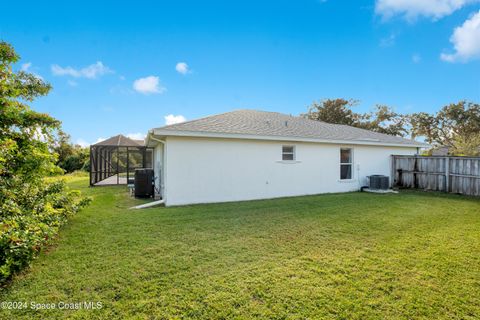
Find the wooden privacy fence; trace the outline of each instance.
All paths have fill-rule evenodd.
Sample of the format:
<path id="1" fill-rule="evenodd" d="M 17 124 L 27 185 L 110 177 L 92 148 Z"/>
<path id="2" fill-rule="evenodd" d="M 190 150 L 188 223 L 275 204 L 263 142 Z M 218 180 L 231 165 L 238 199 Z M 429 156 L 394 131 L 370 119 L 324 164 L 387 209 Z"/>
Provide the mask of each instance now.
<path id="1" fill-rule="evenodd" d="M 429 156 L 414 156 L 392 155 L 392 181 L 393 185 L 407 188 L 415 188 L 429 190 L 441 191 L 469 195 L 480 196 L 480 157 Z"/>

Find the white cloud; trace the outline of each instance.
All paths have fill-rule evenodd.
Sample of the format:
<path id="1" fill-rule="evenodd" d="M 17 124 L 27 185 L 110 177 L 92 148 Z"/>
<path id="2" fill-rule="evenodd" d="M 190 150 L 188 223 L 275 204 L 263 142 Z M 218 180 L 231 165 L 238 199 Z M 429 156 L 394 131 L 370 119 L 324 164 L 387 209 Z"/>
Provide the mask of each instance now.
<path id="1" fill-rule="evenodd" d="M 75 143 L 76 144 L 81 146 L 82 147 L 87 147 L 91 145 L 86 141 L 85 140 L 80 138 L 81 139 L 77 139 Z"/>
<path id="2" fill-rule="evenodd" d="M 77 78 L 83 78 L 94 79 L 98 77 L 109 73 L 113 73 L 113 70 L 106 66 L 100 61 L 97 61 L 96 63 L 80 69 L 76 69 L 69 66 L 65 67 L 62 67 L 56 64 L 52 65 L 51 68 L 53 75 L 58 76 L 71 76 Z"/>
<path id="3" fill-rule="evenodd" d="M 154 76 L 149 76 L 147 77 L 141 78 L 134 81 L 133 86 L 134 90 L 143 94 L 160 94 L 166 91 L 166 88 L 162 86 L 161 85 L 158 77 Z"/>
<path id="4" fill-rule="evenodd" d="M 67 83 L 69 86 L 76 87 L 78 84 L 76 81 L 72 80 L 68 80 Z"/>
<path id="5" fill-rule="evenodd" d="M 462 26 L 455 28 L 454 32 L 449 41 L 454 45 L 455 52 L 451 54 L 442 53 L 440 57 L 443 61 L 452 62 L 462 61 L 465 62 L 471 59 L 480 58 L 480 10 L 464 22 Z"/>
<path id="6" fill-rule="evenodd" d="M 413 54 L 412 57 L 412 61 L 417 64 L 418 63 L 422 62 L 421 61 L 421 56 L 418 54 Z"/>
<path id="7" fill-rule="evenodd" d="M 145 134 L 141 133 L 130 133 L 126 135 L 129 138 L 135 140 L 144 140 L 146 136 Z"/>
<path id="8" fill-rule="evenodd" d="M 180 73 L 184 75 L 191 72 L 190 71 L 188 64 L 184 62 L 178 62 L 175 67 L 176 71 Z"/>
<path id="9" fill-rule="evenodd" d="M 392 33 L 387 37 L 381 39 L 380 42 L 380 46 L 383 47 L 390 47 L 394 45 L 395 45 L 396 37 L 396 35 Z"/>
<path id="10" fill-rule="evenodd" d="M 28 62 L 21 65 L 21 70 L 25 72 L 27 72 L 32 65 L 32 63 L 30 62 Z"/>
<path id="11" fill-rule="evenodd" d="M 164 117 L 166 126 L 167 125 L 170 125 L 185 122 L 186 120 L 186 118 L 182 115 L 176 115 L 170 114 Z"/>
<path id="12" fill-rule="evenodd" d="M 397 15 L 403 16 L 408 20 L 413 20 L 418 17 L 422 16 L 434 19 L 439 19 L 445 16 L 447 16 L 467 5 L 471 3 L 478 2 L 478 0 L 376 0 L 375 8 L 375 12 L 387 19 Z"/>

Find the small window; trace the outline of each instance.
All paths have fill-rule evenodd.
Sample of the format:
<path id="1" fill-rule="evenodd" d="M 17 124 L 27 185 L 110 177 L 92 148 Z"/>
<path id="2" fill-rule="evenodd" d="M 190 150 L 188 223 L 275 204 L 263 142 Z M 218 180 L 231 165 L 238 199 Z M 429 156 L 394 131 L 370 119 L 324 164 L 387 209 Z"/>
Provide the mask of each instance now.
<path id="1" fill-rule="evenodd" d="M 291 161 L 295 160 L 295 150 L 294 146 L 282 146 L 282 160 L 285 161 Z"/>
<path id="2" fill-rule="evenodd" d="M 352 149 L 342 149 L 344 148 L 340 149 L 340 178 L 341 180 L 345 180 L 352 179 L 352 172 L 353 162 Z"/>

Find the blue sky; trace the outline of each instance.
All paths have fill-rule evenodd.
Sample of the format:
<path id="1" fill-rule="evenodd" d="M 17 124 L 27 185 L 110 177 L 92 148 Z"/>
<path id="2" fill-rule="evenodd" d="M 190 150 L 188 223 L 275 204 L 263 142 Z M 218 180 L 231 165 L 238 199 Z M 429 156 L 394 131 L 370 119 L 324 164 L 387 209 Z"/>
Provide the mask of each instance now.
<path id="1" fill-rule="evenodd" d="M 480 101 L 480 2 L 475 0 L 373 0 L 366 1 L 312 0 L 278 1 L 146 1 L 124 2 L 118 1 L 74 2 L 10 2 L 2 4 L 3 15 L 0 21 L 0 38 L 13 44 L 23 59 L 15 68 L 24 68 L 39 75 L 54 86 L 51 94 L 34 102 L 32 106 L 37 110 L 49 113 L 62 121 L 64 130 L 70 133 L 74 142 L 89 143 L 120 133 L 137 135 L 146 133 L 148 129 L 164 125 L 168 116 L 170 121 L 195 118 L 236 109 L 249 108 L 296 114 L 304 112 L 312 101 L 327 98 L 353 98 L 362 101 L 357 111 L 367 111 L 377 103 L 390 105 L 400 112 L 426 111 L 433 112 L 446 104 L 463 99 Z"/>

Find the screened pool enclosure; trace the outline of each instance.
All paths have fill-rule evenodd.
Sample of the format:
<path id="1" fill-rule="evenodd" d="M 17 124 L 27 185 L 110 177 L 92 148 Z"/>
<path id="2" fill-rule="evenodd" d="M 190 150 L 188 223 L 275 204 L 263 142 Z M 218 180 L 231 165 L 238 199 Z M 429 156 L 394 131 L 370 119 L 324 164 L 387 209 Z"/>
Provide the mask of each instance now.
<path id="1" fill-rule="evenodd" d="M 125 185 L 134 183 L 135 169 L 146 168 L 153 168 L 153 149 L 144 146 L 143 140 L 134 140 L 122 135 L 118 135 L 90 146 L 90 186 L 113 185 Z"/>

